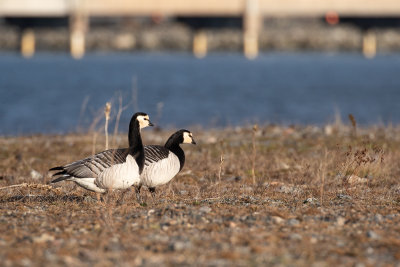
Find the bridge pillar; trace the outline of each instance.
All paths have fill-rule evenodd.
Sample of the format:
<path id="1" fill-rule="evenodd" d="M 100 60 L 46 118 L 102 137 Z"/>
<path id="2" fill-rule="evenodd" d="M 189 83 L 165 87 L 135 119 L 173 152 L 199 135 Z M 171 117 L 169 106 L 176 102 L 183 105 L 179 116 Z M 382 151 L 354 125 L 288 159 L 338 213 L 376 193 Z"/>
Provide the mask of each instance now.
<path id="1" fill-rule="evenodd" d="M 25 58 L 29 58 L 32 57 L 35 51 L 35 38 L 34 31 L 31 29 L 24 29 L 21 34 L 21 41 L 20 45 L 21 53 Z"/>
<path id="2" fill-rule="evenodd" d="M 363 46 L 362 48 L 364 56 L 368 58 L 372 58 L 376 56 L 377 48 L 376 32 L 373 30 L 368 30 L 363 32 Z"/>
<path id="3" fill-rule="evenodd" d="M 243 27 L 244 31 L 243 42 L 244 53 L 246 57 L 250 59 L 254 59 L 258 54 L 259 47 L 258 46 L 258 40 L 261 22 L 261 18 L 259 6 L 259 0 L 246 0 L 246 4 L 244 13 L 243 18 Z"/>
<path id="4" fill-rule="evenodd" d="M 207 35 L 203 30 L 199 30 L 195 32 L 193 40 L 193 51 L 194 55 L 198 58 L 202 58 L 206 56 L 208 48 L 207 41 Z"/>
<path id="5" fill-rule="evenodd" d="M 82 12 L 74 12 L 70 17 L 69 23 L 70 31 L 70 52 L 72 56 L 76 59 L 78 59 L 82 58 L 85 52 L 85 37 L 88 27 L 88 16 Z"/>

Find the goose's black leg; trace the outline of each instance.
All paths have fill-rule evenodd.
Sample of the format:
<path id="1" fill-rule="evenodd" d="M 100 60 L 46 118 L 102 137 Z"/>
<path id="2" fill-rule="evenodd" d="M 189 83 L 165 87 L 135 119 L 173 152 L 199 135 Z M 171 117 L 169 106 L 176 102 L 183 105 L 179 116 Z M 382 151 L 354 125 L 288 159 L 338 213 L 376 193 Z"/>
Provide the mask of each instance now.
<path id="1" fill-rule="evenodd" d="M 137 185 L 139 186 L 135 187 L 136 194 L 136 198 L 139 203 L 141 202 L 140 192 L 141 188 L 142 185 Z"/>
<path id="2" fill-rule="evenodd" d="M 122 191 L 120 196 L 118 200 L 117 199 L 117 204 L 119 205 L 123 204 L 125 194 L 131 189 L 128 189 L 130 188 L 126 189 Z"/>
<path id="3" fill-rule="evenodd" d="M 150 191 L 153 198 L 155 197 L 155 187 L 150 187 L 149 190 Z"/>

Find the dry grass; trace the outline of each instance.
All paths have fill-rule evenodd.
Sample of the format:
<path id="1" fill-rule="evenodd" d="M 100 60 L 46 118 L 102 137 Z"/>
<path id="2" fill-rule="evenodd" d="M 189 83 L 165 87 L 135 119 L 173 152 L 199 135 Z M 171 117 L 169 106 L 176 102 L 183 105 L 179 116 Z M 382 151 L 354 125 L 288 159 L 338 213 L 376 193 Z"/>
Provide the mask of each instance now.
<path id="1" fill-rule="evenodd" d="M 219 130 L 192 130 L 198 146 L 184 146 L 187 156 L 186 167 L 170 184 L 159 188 L 155 199 L 144 189 L 142 193 L 145 203 L 136 203 L 134 192 L 126 193 L 123 204 L 117 204 L 121 196 L 117 191 L 104 196 L 104 202 L 95 201 L 95 195 L 66 182 L 57 184 L 55 188 L 46 185 L 50 180 L 48 168 L 90 155 L 92 151 L 93 135 L 42 136 L 0 138 L 0 187 L 26 183 L 22 186 L 0 189 L 0 258 L 3 266 L 79 265 L 83 266 L 184 265 L 229 266 L 233 265 L 310 266 L 314 264 L 322 266 L 342 265 L 351 266 L 361 262 L 366 266 L 394 266 L 400 259 L 400 180 L 400 129 L 389 127 L 357 128 L 357 136 L 353 127 L 329 125 L 323 128 L 312 126 L 303 127 L 261 126 L 255 132 L 251 127 Z M 163 143 L 172 131 L 152 132 L 144 129 L 145 143 Z M 99 152 L 104 149 L 104 136 L 99 134 L 94 149 Z M 122 146 L 127 144 L 126 136 L 117 136 L 123 140 Z"/>

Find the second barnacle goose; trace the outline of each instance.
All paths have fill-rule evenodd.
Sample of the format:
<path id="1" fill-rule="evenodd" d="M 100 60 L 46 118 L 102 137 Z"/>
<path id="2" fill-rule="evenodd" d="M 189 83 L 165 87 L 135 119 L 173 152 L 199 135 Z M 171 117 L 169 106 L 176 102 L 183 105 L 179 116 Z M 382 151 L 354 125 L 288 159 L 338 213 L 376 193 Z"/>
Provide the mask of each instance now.
<path id="1" fill-rule="evenodd" d="M 59 176 L 51 182 L 54 183 L 65 180 L 74 182 L 85 189 L 99 193 L 103 193 L 108 190 L 119 189 L 127 189 L 135 184 L 139 184 L 140 180 L 140 175 L 144 166 L 144 149 L 140 133 L 140 129 L 149 126 L 153 126 L 149 119 L 149 117 L 146 113 L 138 112 L 133 115 L 130 122 L 128 135 L 129 143 L 129 148 L 117 149 L 112 149 L 104 151 L 84 159 L 62 166 L 54 167 L 49 171 L 57 170 L 53 177 Z"/>
<path id="2" fill-rule="evenodd" d="M 156 187 L 167 183 L 183 168 L 185 161 L 185 156 L 184 152 L 180 146 L 183 143 L 187 143 L 196 144 L 190 131 L 182 129 L 172 134 L 164 146 L 154 145 L 149 145 L 144 147 L 145 155 L 145 165 L 142 173 L 140 177 L 140 183 L 137 189 L 137 195 L 139 198 L 140 189 L 143 185 L 149 188 L 150 192 L 154 193 Z"/>

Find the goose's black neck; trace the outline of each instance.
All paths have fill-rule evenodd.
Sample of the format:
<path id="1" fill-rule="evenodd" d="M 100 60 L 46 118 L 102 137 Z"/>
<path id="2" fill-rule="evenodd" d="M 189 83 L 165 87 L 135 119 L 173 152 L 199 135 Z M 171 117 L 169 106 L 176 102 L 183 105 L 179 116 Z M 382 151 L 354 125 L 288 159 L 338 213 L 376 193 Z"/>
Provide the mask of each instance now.
<path id="1" fill-rule="evenodd" d="M 141 173 L 143 169 L 145 160 L 143 143 L 142 142 L 139 123 L 136 119 L 137 118 L 132 118 L 129 127 L 128 142 L 129 140 L 129 152 L 135 159 L 139 167 L 139 173 Z"/>
<path id="2" fill-rule="evenodd" d="M 185 155 L 183 150 L 180 146 L 180 143 L 182 143 L 183 139 L 181 136 L 174 134 L 168 139 L 165 145 L 165 147 L 175 154 L 178 158 L 180 163 L 180 169 L 181 171 L 183 167 L 185 162 Z"/>

